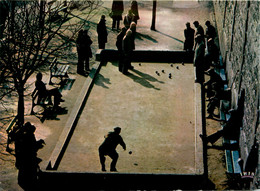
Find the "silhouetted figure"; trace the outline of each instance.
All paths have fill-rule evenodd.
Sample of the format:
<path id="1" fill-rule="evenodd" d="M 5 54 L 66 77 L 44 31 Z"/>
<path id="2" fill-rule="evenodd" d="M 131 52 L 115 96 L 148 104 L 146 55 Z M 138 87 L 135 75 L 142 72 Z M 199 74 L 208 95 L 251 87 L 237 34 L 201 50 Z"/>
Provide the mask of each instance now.
<path id="1" fill-rule="evenodd" d="M 131 10 L 134 15 L 134 17 L 133 21 L 137 24 L 137 20 L 139 20 L 140 19 L 139 14 L 138 8 L 138 4 L 136 0 L 132 0 L 131 3 Z"/>
<path id="2" fill-rule="evenodd" d="M 42 73 L 40 72 L 36 75 L 36 79 L 35 86 L 38 91 L 38 102 L 41 102 L 44 98 L 48 97 L 48 100 L 50 104 L 51 102 L 51 98 L 53 95 L 54 99 L 54 103 L 53 108 L 54 110 L 58 109 L 60 102 L 64 102 L 63 98 L 62 100 L 62 95 L 59 91 L 58 88 L 54 88 L 49 90 L 46 89 L 46 85 L 42 82 Z"/>
<path id="3" fill-rule="evenodd" d="M 190 27 L 190 23 L 188 21 L 186 24 L 186 29 L 184 31 L 185 40 L 184 45 L 184 50 L 188 51 L 192 51 L 194 46 L 194 38 L 195 30 Z"/>
<path id="4" fill-rule="evenodd" d="M 116 166 L 117 161 L 119 156 L 116 150 L 117 145 L 119 144 L 124 148 L 122 149 L 126 150 L 126 145 L 120 135 L 121 129 L 120 127 L 116 127 L 115 129 L 114 127 L 114 132 L 110 132 L 105 136 L 105 140 L 104 141 L 99 148 L 99 154 L 102 171 L 106 171 L 105 164 L 105 159 L 106 161 L 105 155 L 109 156 L 112 160 L 110 167 L 110 171 L 117 171 Z"/>
<path id="5" fill-rule="evenodd" d="M 202 39 L 202 40 L 204 43 L 205 45 L 205 35 L 203 27 L 200 25 L 198 21 L 194 21 L 193 23 L 196 29 L 195 33 L 195 37 L 196 36 L 200 35 Z M 195 46 L 194 49 L 196 49 L 197 44 L 195 42 Z"/>
<path id="6" fill-rule="evenodd" d="M 129 10 L 128 11 L 126 15 L 125 14 L 123 21 L 124 25 L 127 29 L 130 28 L 130 24 L 134 21 L 134 14 L 133 14 L 131 9 Z"/>
<path id="7" fill-rule="evenodd" d="M 78 55 L 78 59 L 77 72 L 78 74 L 85 75 L 85 73 L 89 73 L 90 72 L 89 63 L 89 58 L 93 57 L 92 56 L 92 53 L 90 45 L 92 44 L 92 40 L 91 40 L 89 35 L 88 34 L 88 30 L 80 30 L 78 36 L 77 40 L 76 41 Z"/>
<path id="8" fill-rule="evenodd" d="M 113 19 L 112 26 L 112 30 L 114 30 L 116 26 L 117 30 L 119 30 L 120 22 L 122 19 L 122 14 L 124 10 L 124 7 L 123 0 L 113 0 L 112 7 L 111 18 Z"/>
<path id="9" fill-rule="evenodd" d="M 98 24 L 97 23 L 97 27 L 98 39 L 99 49 L 105 49 L 105 43 L 107 43 L 107 37 L 108 35 L 106 25 L 105 15 L 102 15 L 100 20 Z"/>
<path id="10" fill-rule="evenodd" d="M 207 52 L 205 56 L 205 70 L 209 69 L 211 65 L 212 66 L 218 66 L 217 63 L 218 65 L 219 59 L 219 52 L 218 48 L 214 42 L 212 38 L 210 38 L 207 43 Z"/>
<path id="11" fill-rule="evenodd" d="M 123 39 L 122 47 L 124 59 L 123 64 L 122 70 L 123 74 L 127 74 L 128 73 L 128 69 L 133 69 L 133 66 L 131 66 L 132 55 L 133 49 L 133 41 L 132 32 L 129 28 L 126 32 L 126 34 Z"/>
<path id="12" fill-rule="evenodd" d="M 209 39 L 213 39 L 213 42 L 216 36 L 216 31 L 215 27 L 211 25 L 210 21 L 206 21 L 205 24 L 207 28 L 206 29 L 206 30 L 205 36 L 208 42 Z"/>
<path id="13" fill-rule="evenodd" d="M 122 45 L 123 43 L 123 39 L 126 33 L 127 29 L 126 27 L 123 27 L 118 35 L 117 34 L 116 46 L 118 50 L 119 56 L 119 61 L 118 63 L 119 71 L 122 72 L 124 57 Z"/>
<path id="14" fill-rule="evenodd" d="M 212 68 L 208 70 L 207 73 L 210 77 L 210 79 L 206 82 L 204 84 L 205 87 L 207 87 L 205 90 L 207 94 L 207 96 L 208 98 L 213 96 L 212 90 L 213 92 L 213 90 L 217 91 L 217 89 L 214 89 L 212 86 L 213 83 L 216 83 L 217 86 L 222 87 L 224 86 L 224 82 L 220 76 L 220 75 L 215 72 L 213 68 Z"/>
<path id="15" fill-rule="evenodd" d="M 195 38 L 195 40 L 197 44 L 197 46 L 195 50 L 194 63 L 194 64 L 196 71 L 196 76 L 195 83 L 203 83 L 204 81 L 204 62 L 205 46 L 202 37 L 203 36 L 197 35 Z"/>
<path id="16" fill-rule="evenodd" d="M 18 174 L 18 184 L 25 190 L 31 190 L 29 191 L 37 190 L 36 187 L 38 178 L 38 174 L 40 170 L 39 165 L 41 161 L 41 159 L 37 158 L 37 151 L 42 148 L 45 143 L 42 139 L 38 141 L 37 142 L 34 134 L 36 127 L 29 122 L 27 122 L 20 130 L 17 134 L 15 142 L 15 146 L 16 166 L 19 171 Z"/>
<path id="17" fill-rule="evenodd" d="M 207 118 L 211 118 L 212 119 L 214 115 L 214 112 L 215 108 L 219 108 L 220 104 L 220 100 L 224 98 L 225 96 L 226 91 L 225 93 L 223 86 L 222 84 L 222 86 L 219 84 L 215 82 L 214 82 L 211 84 L 212 88 L 212 97 L 209 98 L 209 102 L 207 106 L 207 111 L 209 115 L 208 114 Z"/>
<path id="18" fill-rule="evenodd" d="M 229 111 L 230 115 L 230 119 L 228 120 L 226 124 L 223 125 L 223 129 L 220 130 L 206 137 L 207 136 L 200 135 L 203 141 L 204 142 L 208 143 L 209 142 L 213 145 L 219 138 L 223 136 L 231 140 L 237 140 L 237 139 L 239 135 L 239 131 L 241 123 L 242 117 L 241 119 L 240 111 L 232 109 L 230 110 Z"/>

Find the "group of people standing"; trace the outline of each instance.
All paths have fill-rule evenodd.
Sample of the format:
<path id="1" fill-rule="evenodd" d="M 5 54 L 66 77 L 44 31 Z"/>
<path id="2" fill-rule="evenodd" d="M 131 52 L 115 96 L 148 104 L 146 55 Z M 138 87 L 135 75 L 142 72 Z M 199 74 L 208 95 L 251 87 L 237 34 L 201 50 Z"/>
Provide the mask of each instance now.
<path id="1" fill-rule="evenodd" d="M 122 15 L 124 11 L 124 5 L 123 0 L 113 0 L 112 5 L 111 13 L 108 15 L 113 19 L 112 26 L 112 30 L 116 30 L 120 32 L 117 37 L 116 45 L 118 49 L 119 53 L 119 70 L 125 74 L 126 74 L 128 69 L 133 69 L 133 66 L 131 66 L 131 57 L 132 51 L 136 48 L 134 43 L 136 30 L 137 21 L 140 19 L 138 9 L 138 4 L 136 0 L 131 1 L 130 8 L 127 13 L 124 17 Z M 90 72 L 89 65 L 89 60 L 92 56 L 91 47 L 90 47 L 93 42 L 88 34 L 88 30 L 84 29 L 79 31 L 76 41 L 78 56 L 77 74 L 86 75 Z M 104 49 L 107 42 L 107 38 L 108 34 L 106 24 L 106 19 L 105 15 L 102 15 L 98 24 L 97 25 L 98 43 L 99 49 Z M 123 20 L 124 27 L 120 31 L 120 21 Z"/>
<path id="2" fill-rule="evenodd" d="M 198 21 L 194 21 L 193 24 L 196 29 L 191 28 L 190 23 L 186 23 L 186 28 L 184 31 L 185 40 L 184 43 L 184 50 L 189 51 L 195 51 L 194 61 L 194 65 L 196 68 L 196 77 L 195 82 L 198 83 L 203 83 L 204 81 L 204 71 L 209 69 L 212 64 L 216 64 L 218 62 L 219 54 L 218 48 L 214 42 L 216 36 L 216 32 L 215 27 L 211 25 L 210 21 L 206 21 L 205 23 L 206 27 L 206 31 L 204 33 L 204 28 L 200 25 Z M 194 39 L 195 41 L 195 46 L 194 43 Z M 205 55 L 205 51 L 206 49 L 206 53 Z"/>

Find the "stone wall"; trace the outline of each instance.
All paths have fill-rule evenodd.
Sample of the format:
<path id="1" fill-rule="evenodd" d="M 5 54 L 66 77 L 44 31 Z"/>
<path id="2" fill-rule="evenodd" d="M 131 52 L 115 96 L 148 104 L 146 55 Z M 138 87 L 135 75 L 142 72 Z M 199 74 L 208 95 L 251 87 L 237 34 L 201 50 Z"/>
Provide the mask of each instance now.
<path id="1" fill-rule="evenodd" d="M 227 75 L 229 83 L 229 87 L 233 84 L 231 88 L 232 92 L 232 107 L 237 108 L 237 103 L 241 90 L 245 89 L 244 115 L 243 120 L 243 124 L 241 128 L 240 141 L 240 149 L 241 157 L 245 162 L 247 158 L 255 139 L 260 140 L 260 130 L 257 113 L 259 109 L 258 103 L 260 88 L 260 72 L 259 68 L 260 46 L 259 36 L 260 32 L 259 17 L 259 9 L 260 1 L 222 1 L 218 0 L 214 2 L 215 17 L 219 36 L 219 44 L 224 63 L 226 64 Z M 253 188 L 259 187 L 260 162 L 258 162 L 258 167 L 256 179 L 253 184 Z"/>

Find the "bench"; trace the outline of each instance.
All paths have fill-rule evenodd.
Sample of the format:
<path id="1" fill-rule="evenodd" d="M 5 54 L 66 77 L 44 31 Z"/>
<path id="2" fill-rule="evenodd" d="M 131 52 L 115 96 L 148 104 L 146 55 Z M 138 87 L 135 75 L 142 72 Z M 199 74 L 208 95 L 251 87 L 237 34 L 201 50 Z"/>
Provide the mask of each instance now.
<path id="1" fill-rule="evenodd" d="M 39 96 L 39 93 L 37 89 L 35 88 L 31 95 L 32 97 L 32 102 L 31 115 L 34 115 L 35 114 L 33 109 L 36 105 L 40 105 L 41 106 L 45 109 L 47 105 L 52 105 L 51 98 L 50 100 L 48 96 L 42 97 Z M 36 99 L 37 97 L 37 101 Z"/>
<path id="2" fill-rule="evenodd" d="M 12 151 L 11 150 L 9 146 L 12 141 L 13 141 L 13 137 L 12 137 L 14 130 L 14 128 L 16 124 L 17 120 L 17 116 L 16 116 L 14 117 L 13 117 L 11 121 L 9 123 L 6 129 L 7 135 L 8 136 L 7 139 L 7 144 L 6 151 L 8 152 Z"/>
<path id="3" fill-rule="evenodd" d="M 223 137 L 223 145 L 226 149 L 225 150 L 225 156 L 227 173 L 234 174 L 239 174 L 242 172 L 240 166 L 238 162 L 240 157 L 239 156 L 239 151 L 237 150 L 238 146 L 238 144 L 237 140 L 231 140 L 225 137 Z M 230 101 L 226 100 L 221 100 L 220 103 L 220 119 L 223 121 L 227 122 L 230 118 L 230 114 L 227 112 L 230 108 Z M 223 126 L 222 127 L 223 129 Z"/>
<path id="4" fill-rule="evenodd" d="M 57 58 L 54 58 L 53 61 L 52 60 L 49 70 L 50 68 L 50 77 L 49 84 L 51 85 L 53 84 L 52 79 L 53 77 L 60 78 L 61 81 L 60 84 L 63 82 L 63 78 L 68 78 L 68 74 L 67 72 L 69 68 L 69 65 L 65 65 L 59 64 L 58 65 Z"/>

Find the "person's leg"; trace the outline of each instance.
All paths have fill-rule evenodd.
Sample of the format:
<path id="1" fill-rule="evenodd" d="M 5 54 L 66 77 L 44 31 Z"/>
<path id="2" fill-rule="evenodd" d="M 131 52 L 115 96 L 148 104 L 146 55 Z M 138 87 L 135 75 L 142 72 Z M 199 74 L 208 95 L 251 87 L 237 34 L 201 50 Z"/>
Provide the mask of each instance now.
<path id="1" fill-rule="evenodd" d="M 112 26 L 112 30 L 115 29 L 116 24 L 116 20 L 117 19 L 113 18 Z"/>
<path id="2" fill-rule="evenodd" d="M 120 19 L 117 19 L 117 30 L 119 30 L 120 23 Z"/>
<path id="3" fill-rule="evenodd" d="M 84 54 L 79 51 L 78 53 L 78 57 L 77 72 L 79 74 L 83 74 L 84 72 L 84 65 L 83 56 Z"/>
<path id="4" fill-rule="evenodd" d="M 105 171 L 106 171 L 105 165 L 105 161 L 106 159 L 104 153 L 103 154 L 102 150 L 99 149 L 99 154 L 100 162 L 102 169 L 100 170 Z"/>
<path id="5" fill-rule="evenodd" d="M 89 64 L 89 56 L 86 56 L 85 61 L 85 71 L 90 71 Z"/>
<path id="6" fill-rule="evenodd" d="M 112 161 L 110 167 L 110 171 L 117 171 L 116 166 L 117 161 L 119 156 L 117 152 L 115 151 L 109 154 L 110 158 L 111 156 Z"/>

